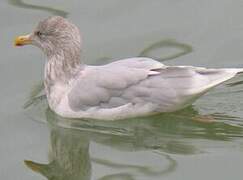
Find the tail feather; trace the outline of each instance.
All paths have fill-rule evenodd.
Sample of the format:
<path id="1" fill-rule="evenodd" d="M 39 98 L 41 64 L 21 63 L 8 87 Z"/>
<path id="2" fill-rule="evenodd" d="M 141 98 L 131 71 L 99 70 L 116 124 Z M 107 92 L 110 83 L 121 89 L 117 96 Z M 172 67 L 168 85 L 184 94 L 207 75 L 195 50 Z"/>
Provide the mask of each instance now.
<path id="1" fill-rule="evenodd" d="M 240 69 L 235 69 L 238 71 L 237 74 L 242 74 L 243 72 L 243 68 L 238 68 Z"/>
<path id="2" fill-rule="evenodd" d="M 193 92 L 196 93 L 202 93 L 206 92 L 212 88 L 229 80 L 233 78 L 238 74 L 239 74 L 243 73 L 243 68 L 236 69 L 236 68 L 217 69 L 209 69 L 203 68 L 200 68 L 196 69 L 196 72 L 200 74 L 209 80 L 209 83 L 206 85 L 202 87 L 197 89 L 197 92 Z"/>

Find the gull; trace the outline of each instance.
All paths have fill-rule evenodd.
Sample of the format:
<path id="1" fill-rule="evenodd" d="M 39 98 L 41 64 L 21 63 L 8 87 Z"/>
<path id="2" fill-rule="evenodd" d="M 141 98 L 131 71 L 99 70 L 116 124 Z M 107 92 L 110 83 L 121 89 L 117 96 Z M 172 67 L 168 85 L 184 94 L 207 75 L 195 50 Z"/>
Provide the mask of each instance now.
<path id="1" fill-rule="evenodd" d="M 44 81 L 45 91 L 50 109 L 60 116 L 68 118 L 96 119 L 101 120 L 114 120 L 131 118 L 152 115 L 160 113 L 177 111 L 190 105 L 198 98 L 214 87 L 234 77 L 239 73 L 243 72 L 243 68 L 224 68 L 218 69 L 188 66 L 168 66 L 150 58 L 144 57 L 136 57 L 119 60 L 105 65 L 95 66 L 86 65 L 81 62 L 82 39 L 78 27 L 64 18 L 57 16 L 53 16 L 40 21 L 34 31 L 28 35 L 18 36 L 15 40 L 15 45 L 20 46 L 30 44 L 38 47 L 42 50 L 46 57 L 44 72 Z"/>

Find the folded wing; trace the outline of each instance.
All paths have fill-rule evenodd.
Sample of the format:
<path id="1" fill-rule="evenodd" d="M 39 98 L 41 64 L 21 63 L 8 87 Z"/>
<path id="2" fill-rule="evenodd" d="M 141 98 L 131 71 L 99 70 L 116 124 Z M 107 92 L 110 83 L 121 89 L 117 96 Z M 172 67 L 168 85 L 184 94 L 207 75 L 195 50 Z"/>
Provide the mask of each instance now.
<path id="1" fill-rule="evenodd" d="M 103 66 L 89 66 L 84 70 L 83 75 L 79 77 L 68 95 L 69 105 L 73 111 L 87 111 L 97 109 L 114 109 L 129 105 L 134 108 L 133 110 L 143 115 L 138 109 L 145 106 L 149 106 L 145 113 L 149 111 L 152 113 L 157 112 L 164 112 L 173 111 L 184 107 L 192 102 L 202 94 L 206 92 L 211 88 L 233 77 L 243 70 L 231 69 L 212 69 L 200 68 L 189 66 L 166 66 L 158 62 L 148 58 L 132 58 L 119 61 Z"/>

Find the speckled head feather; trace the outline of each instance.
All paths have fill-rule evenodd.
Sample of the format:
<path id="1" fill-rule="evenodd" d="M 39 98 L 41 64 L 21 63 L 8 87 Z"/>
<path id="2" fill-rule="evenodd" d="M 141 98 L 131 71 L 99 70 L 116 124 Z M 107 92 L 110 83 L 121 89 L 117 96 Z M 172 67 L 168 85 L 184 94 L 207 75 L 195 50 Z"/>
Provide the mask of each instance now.
<path id="1" fill-rule="evenodd" d="M 76 49 L 80 51 L 81 49 L 82 42 L 79 30 L 75 25 L 69 22 L 65 19 L 59 16 L 53 16 L 55 17 L 50 17 L 39 22 L 36 28 L 32 34 L 33 45 L 35 45 L 41 48 L 47 56 L 52 56 L 59 51 L 71 49 L 75 48 Z"/>
<path id="2" fill-rule="evenodd" d="M 37 26 L 30 36 L 31 36 L 32 44 L 40 48 L 44 53 L 47 57 L 47 61 L 45 67 L 45 83 L 51 85 L 54 81 L 60 82 L 67 83 L 69 79 L 73 77 L 81 66 L 80 64 L 81 50 L 82 42 L 80 32 L 76 26 L 65 19 L 59 16 L 53 16 L 55 17 L 50 17 L 39 22 Z"/>

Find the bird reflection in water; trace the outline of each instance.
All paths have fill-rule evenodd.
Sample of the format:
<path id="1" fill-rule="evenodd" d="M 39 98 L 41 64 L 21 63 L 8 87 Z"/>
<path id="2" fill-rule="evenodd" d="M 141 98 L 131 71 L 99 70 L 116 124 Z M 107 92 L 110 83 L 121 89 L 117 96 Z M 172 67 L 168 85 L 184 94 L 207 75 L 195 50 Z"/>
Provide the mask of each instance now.
<path id="1" fill-rule="evenodd" d="M 165 154 L 158 148 L 159 144 L 163 144 L 163 148 L 168 148 L 165 146 L 167 138 L 158 137 L 157 148 L 153 149 L 152 144 L 157 143 L 155 142 L 150 143 L 149 139 L 143 138 L 147 128 L 137 129 L 140 127 L 134 127 L 128 130 L 125 129 L 128 124 L 116 124 L 107 122 L 103 122 L 95 126 L 93 121 L 83 120 L 79 120 L 75 122 L 75 120 L 67 119 L 62 118 L 56 115 L 48 109 L 46 115 L 51 132 L 50 139 L 49 157 L 50 163 L 48 164 L 42 164 L 29 161 L 25 161 L 25 164 L 34 171 L 40 173 L 48 179 L 57 180 L 63 180 L 65 179 L 76 180 L 80 179 L 85 180 L 91 179 L 91 164 L 98 164 L 105 167 L 114 169 L 117 173 L 108 174 L 97 179 L 103 180 L 108 179 L 117 179 L 118 177 L 125 180 L 128 179 L 137 179 L 137 176 L 149 177 L 154 176 L 162 176 L 174 170 L 177 165 L 176 161 L 167 154 Z M 89 150 L 91 142 L 104 145 L 119 150 L 120 157 L 125 152 L 130 152 L 134 154 L 138 151 L 146 151 L 151 150 L 154 152 L 150 152 L 155 156 L 160 158 L 163 165 L 158 170 L 158 167 L 153 167 L 153 164 L 149 164 L 142 165 L 135 162 L 133 164 L 116 162 L 98 157 L 93 157 Z M 172 147 L 174 143 L 179 149 L 180 145 L 175 141 L 170 143 L 169 147 Z M 64 128 L 59 126 L 71 126 L 73 128 Z M 185 150 L 186 145 L 182 145 Z"/>
<path id="2" fill-rule="evenodd" d="M 108 173 L 95 179 L 103 180 L 118 179 L 130 180 L 143 179 L 160 178 L 176 170 L 177 164 L 173 154 L 180 154 L 187 155 L 201 153 L 205 153 L 204 149 L 205 143 L 200 144 L 198 140 L 206 140 L 208 145 L 222 141 L 227 142 L 233 142 L 234 138 L 242 136 L 243 132 L 242 127 L 232 125 L 221 122 L 217 122 L 217 118 L 221 119 L 226 118 L 234 119 L 234 117 L 230 117 L 220 114 L 211 115 L 216 120 L 209 123 L 204 123 L 192 120 L 200 115 L 191 107 L 176 113 L 168 113 L 152 117 L 115 121 L 106 121 L 71 119 L 61 118 L 47 108 L 46 116 L 51 133 L 50 140 L 49 164 L 42 164 L 29 161 L 25 161 L 26 165 L 33 170 L 44 175 L 47 179 L 58 180 L 70 179 L 71 180 L 85 180 L 92 179 L 93 175 L 98 176 L 97 171 L 97 166 L 109 169 Z M 144 158 L 144 154 L 159 159 L 160 165 L 151 163 Z M 92 151 L 98 148 L 109 147 L 107 151 L 98 155 Z M 113 154 L 123 158 L 118 161 Z M 131 155 L 135 157 L 134 162 L 129 159 Z"/>
<path id="3" fill-rule="evenodd" d="M 91 166 L 89 152 L 89 143 L 88 139 L 84 136 L 82 136 L 82 132 L 78 132 L 74 130 L 68 130 L 60 128 L 54 126 L 50 126 L 51 131 L 50 135 L 50 139 L 49 156 L 50 163 L 46 164 L 42 164 L 29 161 L 25 161 L 25 164 L 34 171 L 40 173 L 48 179 L 55 180 L 78 180 L 80 179 L 85 180 L 89 180 L 91 175 Z"/>

